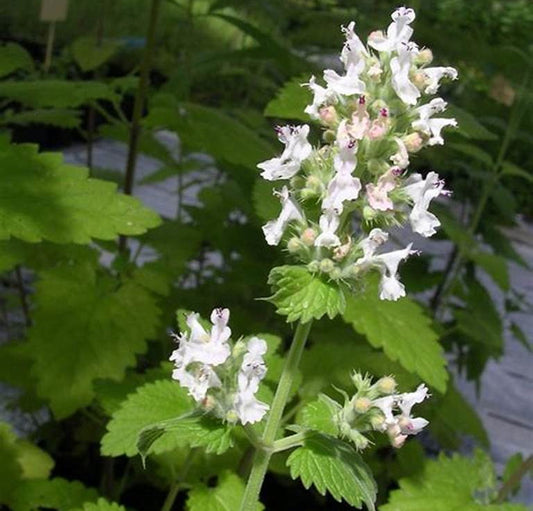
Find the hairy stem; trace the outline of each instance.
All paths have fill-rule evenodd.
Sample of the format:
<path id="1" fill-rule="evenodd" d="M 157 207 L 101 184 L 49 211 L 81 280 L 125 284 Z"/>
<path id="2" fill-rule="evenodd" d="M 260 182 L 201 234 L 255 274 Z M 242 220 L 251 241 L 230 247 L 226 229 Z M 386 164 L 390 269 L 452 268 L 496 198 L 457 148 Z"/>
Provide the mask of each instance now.
<path id="1" fill-rule="evenodd" d="M 155 35 L 160 4 L 162 0 L 152 0 L 150 16 L 146 40 L 146 45 L 140 70 L 139 84 L 136 94 L 130 131 L 127 162 L 124 186 L 124 192 L 127 196 L 132 194 L 138 149 L 139 138 L 141 127 L 140 125 L 149 85 L 149 77 L 151 69 L 152 59 L 155 42 Z M 126 249 L 126 236 L 120 236 L 119 247 L 122 252 Z"/>
<path id="2" fill-rule="evenodd" d="M 290 349 L 286 359 L 285 363 L 266 424 L 262 438 L 263 448 L 256 450 L 253 460 L 251 470 L 243 498 L 241 502 L 240 511 L 252 511 L 256 508 L 260 492 L 268 467 L 271 457 L 274 452 L 274 442 L 289 395 L 311 327 L 311 321 L 303 324 L 299 323 L 296 329 Z"/>

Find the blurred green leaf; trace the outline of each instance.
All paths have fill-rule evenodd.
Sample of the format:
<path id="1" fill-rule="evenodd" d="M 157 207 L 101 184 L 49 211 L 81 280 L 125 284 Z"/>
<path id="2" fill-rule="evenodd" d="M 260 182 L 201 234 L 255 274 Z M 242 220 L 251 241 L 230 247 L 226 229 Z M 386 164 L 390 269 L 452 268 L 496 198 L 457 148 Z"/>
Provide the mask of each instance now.
<path id="1" fill-rule="evenodd" d="M 0 79 L 18 70 L 32 71 L 34 68 L 33 60 L 30 54 L 21 46 L 12 42 L 10 42 L 0 46 Z"/>
<path id="2" fill-rule="evenodd" d="M 96 37 L 80 37 L 73 42 L 71 46 L 72 55 L 75 61 L 83 72 L 91 71 L 101 66 L 114 56 L 120 46 L 120 42 L 116 40 L 105 39 L 99 42 Z"/>

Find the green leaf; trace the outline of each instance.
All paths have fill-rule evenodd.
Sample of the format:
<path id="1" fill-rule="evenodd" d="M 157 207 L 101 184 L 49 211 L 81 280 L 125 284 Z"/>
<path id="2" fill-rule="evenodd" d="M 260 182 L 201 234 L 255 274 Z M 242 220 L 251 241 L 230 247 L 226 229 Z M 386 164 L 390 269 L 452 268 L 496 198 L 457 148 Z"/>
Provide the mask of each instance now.
<path id="1" fill-rule="evenodd" d="M 80 127 L 81 121 L 81 112 L 77 110 L 67 109 L 60 109 L 48 108 L 46 109 L 40 109 L 25 111 L 14 113 L 10 112 L 6 112 L 0 122 L 6 125 L 18 125 L 23 126 L 35 124 L 40 124 L 69 129 Z"/>
<path id="2" fill-rule="evenodd" d="M 497 136 L 486 128 L 470 113 L 452 104 L 449 104 L 446 113 L 446 117 L 452 117 L 456 119 L 458 124 L 458 133 L 469 139 L 480 140 L 497 140 Z"/>
<path id="3" fill-rule="evenodd" d="M 94 397 L 93 381 L 100 378 L 122 379 L 126 368 L 136 365 L 136 355 L 145 351 L 147 338 L 155 335 L 159 312 L 153 297 L 134 280 L 124 280 L 122 284 L 105 274 L 98 274 L 90 263 L 61 266 L 41 273 L 35 296 L 36 309 L 33 315 L 34 323 L 29 332 L 28 349 L 34 360 L 32 371 L 38 382 L 37 391 L 40 396 L 48 400 L 56 417 L 65 417 L 81 407 L 88 405 Z"/>
<path id="4" fill-rule="evenodd" d="M 423 473 L 414 477 L 406 478 L 399 481 L 400 488 L 391 492 L 388 503 L 380 507 L 380 511 L 420 511 L 424 510 L 441 511 L 526 511 L 526 507 L 519 504 L 489 504 L 496 494 L 495 487 L 495 474 L 489 456 L 477 450 L 475 456 L 471 459 L 455 455 L 449 458 L 442 455 L 436 460 L 427 462 Z"/>
<path id="5" fill-rule="evenodd" d="M 300 424 L 304 427 L 334 436 L 338 436 L 339 432 L 338 426 L 334 423 L 334 417 L 340 412 L 342 408 L 337 402 L 322 393 L 318 398 L 318 399 L 307 404 L 303 409 L 301 413 L 301 419 Z"/>
<path id="6" fill-rule="evenodd" d="M 80 37 L 73 42 L 71 46 L 72 55 L 75 61 L 83 72 L 91 71 L 99 67 L 113 57 L 121 44 L 116 40 L 108 40 L 98 41 L 96 37 Z"/>
<path id="7" fill-rule="evenodd" d="M 193 103 L 183 103 L 178 105 L 174 102 L 168 102 L 161 106 L 157 104 L 153 107 L 146 120 L 146 124 L 154 128 L 163 127 L 176 131 L 185 147 L 190 151 L 206 152 L 218 160 L 255 169 L 257 163 L 271 156 L 273 148 L 253 131 L 240 122 L 217 109 Z"/>
<path id="8" fill-rule="evenodd" d="M 533 174 L 509 161 L 504 161 L 502 165 L 502 175 L 507 175 L 512 176 L 519 177 L 533 184 Z"/>
<path id="9" fill-rule="evenodd" d="M 312 433 L 307 436 L 303 445 L 292 452 L 287 461 L 293 479 L 300 478 L 305 488 L 309 489 L 313 484 L 322 496 L 329 492 L 339 503 L 343 500 L 355 507 L 362 507 L 363 502 L 371 510 L 375 509 L 374 504 L 376 496 L 376 485 L 371 472 L 358 453 L 349 445 L 333 437 L 317 433 Z"/>
<path id="10" fill-rule="evenodd" d="M 10 506 L 13 511 L 32 511 L 36 509 L 47 508 L 62 511 L 70 511 L 74 508 L 82 505 L 86 502 L 95 501 L 98 499 L 98 493 L 93 489 L 86 488 L 84 485 L 77 481 L 70 481 L 60 478 L 55 478 L 50 480 L 31 480 L 25 481 L 18 485 L 12 495 L 10 501 Z"/>
<path id="11" fill-rule="evenodd" d="M 80 507 L 72 511 L 126 511 L 126 508 L 116 503 L 111 503 L 101 497 L 97 502 L 93 503 L 89 502 Z"/>
<path id="12" fill-rule="evenodd" d="M 344 320 L 352 325 L 355 330 L 366 337 L 369 343 L 376 348 L 382 348 L 387 356 L 393 360 L 397 360 L 406 369 L 417 374 L 429 385 L 441 392 L 445 391 L 448 378 L 443 350 L 438 341 L 438 335 L 432 328 L 432 320 L 424 314 L 422 307 L 407 297 L 394 302 L 379 299 L 376 281 L 372 280 L 362 293 L 349 297 L 347 301 L 346 311 L 343 315 Z"/>
<path id="13" fill-rule="evenodd" d="M 107 100 L 112 101 L 119 98 L 109 86 L 102 82 L 88 81 L 34 80 L 36 81 L 8 81 L 0 82 L 0 97 L 12 100 L 34 108 L 44 108 L 48 107 L 63 108 L 75 108 L 95 100 Z"/>
<path id="14" fill-rule="evenodd" d="M 204 484 L 196 484 L 189 492 L 187 502 L 187 511 L 235 511 L 239 508 L 245 487 L 243 482 L 236 474 L 226 471 L 219 476 L 217 485 L 214 487 L 209 487 Z M 261 511 L 265 507 L 258 502 L 253 511 Z"/>
<path id="15" fill-rule="evenodd" d="M 193 404 L 186 391 L 178 383 L 171 380 L 169 375 L 169 379 L 146 384 L 141 387 L 133 394 L 129 395 L 120 408 L 114 414 L 107 426 L 107 432 L 102 439 L 101 446 L 102 454 L 106 456 L 135 456 L 138 452 L 137 446 L 138 436 L 142 430 L 157 423 L 178 417 L 193 410 Z M 184 444 L 179 435 L 171 432 L 162 436 L 154 442 L 151 448 L 151 453 L 162 453 Z"/>
<path id="16" fill-rule="evenodd" d="M 312 102 L 312 95 L 309 89 L 301 85 L 306 81 L 308 77 L 302 77 L 287 82 L 278 92 L 275 98 L 268 103 L 264 112 L 265 116 L 278 118 L 299 120 L 308 122 L 310 120 L 309 115 L 304 112 L 305 107 Z"/>
<path id="17" fill-rule="evenodd" d="M 465 435 L 470 435 L 488 448 L 489 440 L 486 431 L 480 418 L 476 412 L 463 396 L 455 387 L 452 382 L 449 382 L 446 393 L 442 396 L 434 396 L 428 405 L 427 417 L 429 421 L 429 429 L 442 446 L 451 449 L 457 449 L 461 446 Z"/>
<path id="18" fill-rule="evenodd" d="M 476 160 L 484 166 L 485 170 L 491 169 L 494 163 L 490 154 L 475 145 L 466 143 L 447 143 L 448 147 L 457 151 Z"/>
<path id="19" fill-rule="evenodd" d="M 60 243 L 88 243 L 94 238 L 112 240 L 119 234 L 131 235 L 142 234 L 149 228 L 157 226 L 160 221 L 158 215 L 143 206 L 138 199 L 116 193 L 116 184 L 89 178 L 87 169 L 64 164 L 60 153 L 38 153 L 34 146 L 26 145 L 0 145 L 0 240 L 13 236 L 32 243 L 46 239 Z"/>
<path id="20" fill-rule="evenodd" d="M 345 310 L 346 302 L 344 294 L 337 284 L 325 280 L 320 276 L 311 274 L 303 266 L 283 266 L 272 268 L 268 278 L 268 284 L 272 285 L 273 295 L 267 299 L 277 307 L 277 313 L 287 316 L 287 323 L 299 320 L 304 323 L 313 319 L 319 319 L 325 315 L 332 319 L 338 314 L 342 314 Z"/>
<path id="21" fill-rule="evenodd" d="M 0 79 L 10 74 L 15 71 L 22 69 L 27 71 L 31 71 L 34 69 L 33 60 L 30 54 L 21 46 L 11 42 L 4 45 L 0 46 Z"/>
<path id="22" fill-rule="evenodd" d="M 506 259 L 498 255 L 489 253 L 487 252 L 475 251 L 468 254 L 469 258 L 489 274 L 496 284 L 504 291 L 509 290 L 510 285 L 508 268 Z"/>

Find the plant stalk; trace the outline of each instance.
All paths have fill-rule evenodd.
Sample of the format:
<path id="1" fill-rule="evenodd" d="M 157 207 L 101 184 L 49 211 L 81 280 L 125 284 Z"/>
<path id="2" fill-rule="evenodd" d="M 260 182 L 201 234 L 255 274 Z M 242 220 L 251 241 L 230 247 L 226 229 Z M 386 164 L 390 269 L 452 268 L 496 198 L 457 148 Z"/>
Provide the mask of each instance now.
<path id="1" fill-rule="evenodd" d="M 500 489 L 494 502 L 494 503 L 499 504 L 505 502 L 509 495 L 527 473 L 531 470 L 533 470 L 533 455 L 530 455 L 527 459 L 523 461 L 511 475 L 504 485 Z"/>
<path id="2" fill-rule="evenodd" d="M 146 45 L 140 70 L 139 84 L 136 94 L 130 131 L 127 162 L 125 174 L 124 191 L 125 195 L 131 195 L 133 190 L 135 171 L 138 149 L 139 138 L 141 127 L 140 125 L 149 86 L 149 80 L 155 43 L 155 35 L 161 0 L 152 0 L 150 16 L 146 39 Z M 119 248 L 122 252 L 126 249 L 126 236 L 121 236 L 119 242 Z"/>
<path id="3" fill-rule="evenodd" d="M 274 442 L 289 395 L 293 383 L 295 378 L 312 323 L 312 321 L 305 323 L 299 323 L 296 329 L 290 349 L 286 359 L 285 363 L 266 424 L 262 439 L 264 448 L 256 450 L 246 488 L 241 502 L 240 511 L 255 511 L 260 492 L 268 467 L 271 457 L 274 452 Z"/>

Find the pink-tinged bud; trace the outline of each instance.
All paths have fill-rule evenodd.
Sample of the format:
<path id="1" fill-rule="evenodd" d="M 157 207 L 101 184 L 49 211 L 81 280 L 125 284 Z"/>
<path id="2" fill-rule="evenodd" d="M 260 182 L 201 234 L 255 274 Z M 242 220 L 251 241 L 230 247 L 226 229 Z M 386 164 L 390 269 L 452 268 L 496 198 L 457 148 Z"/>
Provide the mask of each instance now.
<path id="1" fill-rule="evenodd" d="M 402 140 L 408 152 L 412 153 L 416 153 L 422 148 L 424 141 L 418 132 L 413 132 L 403 138 Z"/>
<path id="2" fill-rule="evenodd" d="M 369 42 L 375 40 L 380 40 L 384 38 L 384 34 L 382 30 L 377 30 L 373 31 L 369 34 L 368 39 Z"/>
<path id="3" fill-rule="evenodd" d="M 401 448 L 404 444 L 407 437 L 406 435 L 401 435 L 401 434 L 391 439 L 391 445 L 395 448 Z"/>
<path id="4" fill-rule="evenodd" d="M 388 130 L 385 122 L 381 120 L 374 120 L 371 125 L 366 135 L 372 140 L 377 140 L 381 138 L 386 134 Z"/>
<path id="5" fill-rule="evenodd" d="M 216 401 L 213 396 L 209 395 L 208 395 L 203 399 L 201 404 L 204 409 L 208 411 L 212 410 L 215 406 L 216 405 Z"/>
<path id="6" fill-rule="evenodd" d="M 294 253 L 292 254 L 299 252 L 302 247 L 302 243 L 298 237 L 293 237 L 288 241 L 287 246 L 289 253 Z"/>
<path id="7" fill-rule="evenodd" d="M 334 251 L 333 259 L 337 261 L 344 259 L 349 252 L 351 248 L 352 244 L 352 239 L 350 238 L 349 237 L 347 243 L 344 244 L 335 248 Z"/>
<path id="8" fill-rule="evenodd" d="M 392 439 L 398 436 L 399 435 L 401 435 L 401 431 L 402 433 L 400 426 L 397 424 L 392 424 L 394 425 L 390 425 L 387 429 L 387 432 L 390 438 Z"/>
<path id="9" fill-rule="evenodd" d="M 374 429 L 379 431 L 383 431 L 384 427 L 385 419 L 381 413 L 380 414 L 374 415 L 370 418 L 370 423 Z"/>
<path id="10" fill-rule="evenodd" d="M 433 55 L 432 51 L 428 48 L 423 48 L 415 57 L 414 62 L 418 65 L 426 65 L 432 62 L 433 60 Z"/>
<path id="11" fill-rule="evenodd" d="M 338 117 L 337 112 L 334 106 L 326 106 L 319 109 L 319 115 L 320 119 L 324 125 L 329 126 L 335 126 L 338 122 Z"/>
<path id="12" fill-rule="evenodd" d="M 317 236 L 317 234 L 315 230 L 311 228 L 306 228 L 302 233 L 300 237 L 301 241 L 307 246 L 313 246 L 315 240 Z"/>

